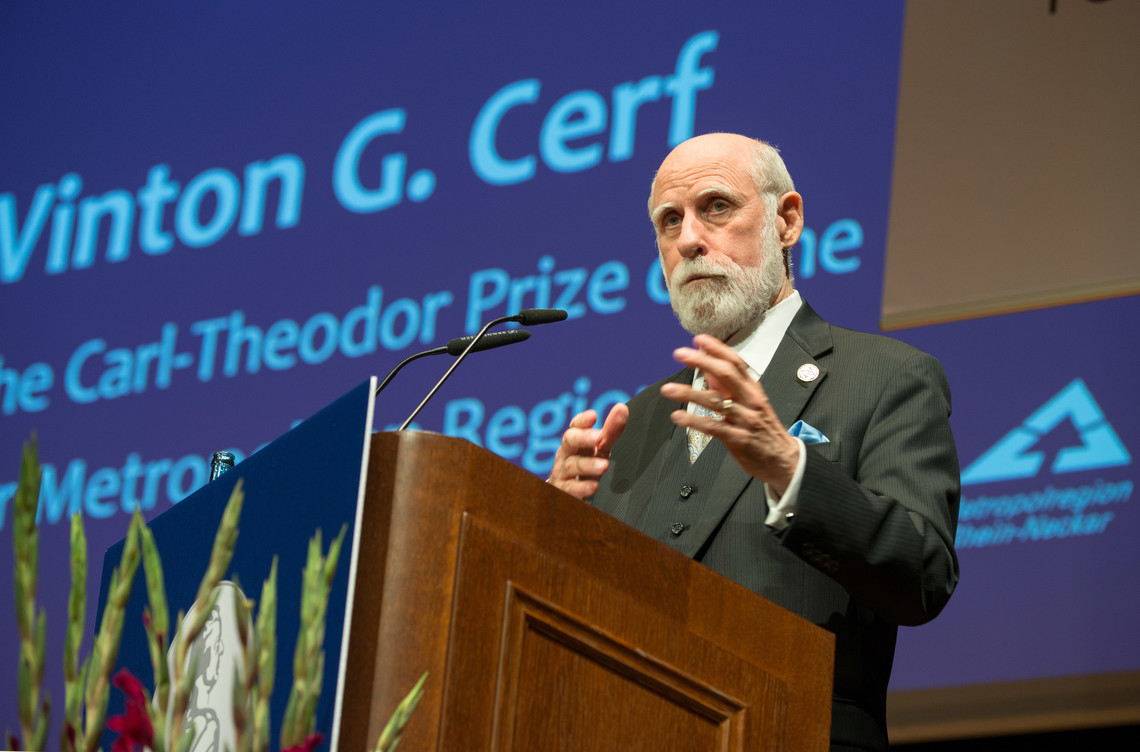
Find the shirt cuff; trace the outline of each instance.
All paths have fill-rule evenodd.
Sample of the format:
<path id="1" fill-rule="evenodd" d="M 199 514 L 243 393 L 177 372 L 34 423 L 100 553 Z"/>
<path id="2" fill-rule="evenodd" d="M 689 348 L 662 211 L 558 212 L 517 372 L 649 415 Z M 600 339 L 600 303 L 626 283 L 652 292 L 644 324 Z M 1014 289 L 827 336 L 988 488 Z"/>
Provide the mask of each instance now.
<path id="1" fill-rule="evenodd" d="M 777 531 L 782 530 L 789 525 L 794 515 L 796 502 L 806 465 L 806 447 L 803 441 L 797 437 L 795 439 L 799 447 L 798 461 L 793 477 L 782 496 L 777 496 L 767 483 L 764 484 L 765 493 L 769 507 L 765 522 L 770 527 Z"/>

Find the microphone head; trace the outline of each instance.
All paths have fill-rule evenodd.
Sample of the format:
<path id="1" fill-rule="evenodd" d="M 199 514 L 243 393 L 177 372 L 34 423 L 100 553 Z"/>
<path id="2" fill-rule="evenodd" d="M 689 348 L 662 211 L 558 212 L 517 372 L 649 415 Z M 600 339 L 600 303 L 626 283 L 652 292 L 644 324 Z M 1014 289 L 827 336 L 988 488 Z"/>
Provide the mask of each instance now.
<path id="1" fill-rule="evenodd" d="M 565 320 L 568 316 L 567 311 L 560 309 L 546 308 L 544 309 L 525 309 L 521 311 L 513 318 L 524 326 L 531 326 L 555 322 Z"/>
<path id="2" fill-rule="evenodd" d="M 476 352 L 524 341 L 530 337 L 531 333 L 523 328 L 515 330 L 487 333 L 482 336 L 472 348 L 470 352 Z M 458 357 L 478 335 L 471 335 L 450 340 L 445 347 L 448 354 Z"/>

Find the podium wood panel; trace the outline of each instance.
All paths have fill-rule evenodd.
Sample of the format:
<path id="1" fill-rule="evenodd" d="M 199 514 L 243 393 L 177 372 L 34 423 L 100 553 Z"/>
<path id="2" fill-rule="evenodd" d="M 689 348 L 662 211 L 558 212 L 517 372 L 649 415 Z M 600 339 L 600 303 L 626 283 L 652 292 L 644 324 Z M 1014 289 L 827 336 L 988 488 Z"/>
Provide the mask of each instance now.
<path id="1" fill-rule="evenodd" d="M 467 441 L 426 433 L 386 433 L 373 436 L 352 609 L 339 749 L 370 750 L 397 703 L 425 670 L 429 673 L 425 694 L 400 744 L 402 752 L 421 750 L 827 750 L 833 647 L 833 635 L 795 616 Z"/>

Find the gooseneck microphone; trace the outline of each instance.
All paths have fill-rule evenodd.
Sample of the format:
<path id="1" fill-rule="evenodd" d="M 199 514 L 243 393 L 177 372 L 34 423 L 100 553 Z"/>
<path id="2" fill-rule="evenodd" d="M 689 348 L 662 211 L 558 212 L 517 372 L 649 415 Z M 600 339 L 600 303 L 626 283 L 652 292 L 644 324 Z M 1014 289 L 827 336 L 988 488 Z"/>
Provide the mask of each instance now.
<path id="1" fill-rule="evenodd" d="M 482 328 L 471 340 L 444 374 L 415 409 L 397 430 L 404 431 L 468 354 L 473 351 L 491 327 L 504 323 L 516 322 L 526 326 L 533 326 L 565 320 L 568 316 L 567 311 L 560 309 L 524 309 L 517 314 L 494 319 L 486 324 Z"/>
<path id="2" fill-rule="evenodd" d="M 412 355 L 402 361 L 390 371 L 374 392 L 374 396 L 379 394 L 391 381 L 400 370 L 409 363 L 420 358 L 432 355 L 447 354 L 458 357 L 464 352 L 468 345 L 472 345 L 471 351 L 476 352 L 524 341 L 530 337 L 530 332 L 524 329 L 519 329 L 508 331 L 490 333 L 476 342 L 478 335 L 473 335 L 451 339 L 446 345 L 438 347 Z"/>
<path id="3" fill-rule="evenodd" d="M 547 308 L 543 309 L 524 309 L 514 316 L 505 318 L 500 321 L 510 322 L 514 321 L 526 326 L 533 326 L 561 321 L 567 319 L 568 315 L 567 311 L 560 309 Z"/>

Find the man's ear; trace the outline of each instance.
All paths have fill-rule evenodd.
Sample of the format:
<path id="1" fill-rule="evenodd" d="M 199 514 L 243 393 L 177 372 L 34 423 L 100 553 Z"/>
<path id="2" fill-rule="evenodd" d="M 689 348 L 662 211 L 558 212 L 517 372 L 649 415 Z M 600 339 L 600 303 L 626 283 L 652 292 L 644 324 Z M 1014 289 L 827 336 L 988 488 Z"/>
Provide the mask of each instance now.
<path id="1" fill-rule="evenodd" d="M 777 199 L 777 228 L 781 244 L 785 248 L 790 248 L 798 241 L 804 226 L 802 197 L 795 191 L 784 194 Z"/>

